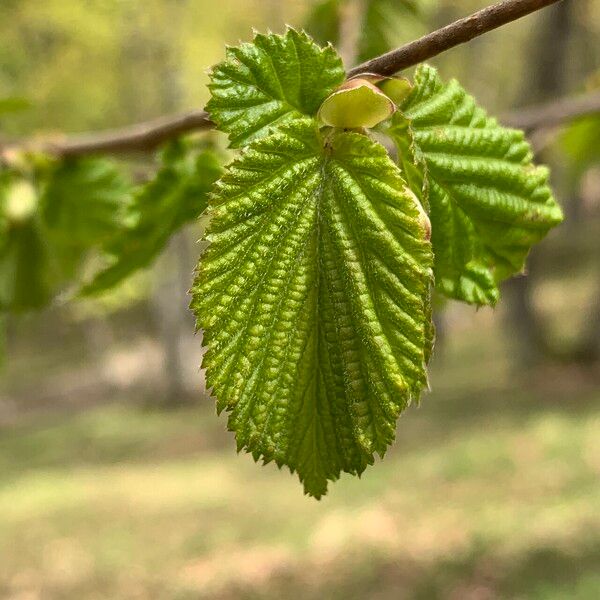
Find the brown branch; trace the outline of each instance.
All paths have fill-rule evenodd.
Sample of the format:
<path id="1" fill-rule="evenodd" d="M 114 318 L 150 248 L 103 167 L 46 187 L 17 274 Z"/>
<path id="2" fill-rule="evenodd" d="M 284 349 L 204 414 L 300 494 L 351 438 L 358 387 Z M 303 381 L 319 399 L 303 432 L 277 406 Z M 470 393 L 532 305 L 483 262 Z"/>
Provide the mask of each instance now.
<path id="1" fill-rule="evenodd" d="M 455 46 L 466 42 L 484 33 L 561 0 L 505 0 L 457 21 L 394 50 L 355 67 L 348 72 L 348 76 L 366 72 L 390 75 L 441 53 Z M 33 148 L 63 157 L 71 157 L 96 153 L 117 153 L 121 152 L 150 151 L 168 139 L 196 130 L 212 128 L 212 124 L 207 114 L 203 111 L 198 110 L 131 126 L 123 129 L 80 135 L 45 143 L 23 143 L 7 147 L 4 152 L 14 149 Z M 0 155 L 4 151 L 0 147 Z"/>
<path id="2" fill-rule="evenodd" d="M 580 96 L 563 98 L 552 102 L 516 110 L 505 115 L 501 119 L 503 124 L 530 132 L 538 129 L 554 127 L 566 122 L 594 114 L 600 114 L 600 91 Z"/>
<path id="3" fill-rule="evenodd" d="M 113 153 L 143 151 L 152 151 L 165 141 L 193 131 L 212 128 L 213 124 L 205 111 L 199 110 L 171 116 L 169 116 L 119 129 L 96 133 L 73 136 L 61 141 L 50 142 L 44 145 L 44 150 L 61 157 L 71 157 L 94 153 Z"/>
<path id="4" fill-rule="evenodd" d="M 360 64 L 349 71 L 348 75 L 353 76 L 366 72 L 370 72 L 388 76 L 433 57 L 443 52 L 501 26 L 561 0 L 505 0 L 481 10 L 473 14 L 426 35 L 421 38 L 373 59 Z"/>

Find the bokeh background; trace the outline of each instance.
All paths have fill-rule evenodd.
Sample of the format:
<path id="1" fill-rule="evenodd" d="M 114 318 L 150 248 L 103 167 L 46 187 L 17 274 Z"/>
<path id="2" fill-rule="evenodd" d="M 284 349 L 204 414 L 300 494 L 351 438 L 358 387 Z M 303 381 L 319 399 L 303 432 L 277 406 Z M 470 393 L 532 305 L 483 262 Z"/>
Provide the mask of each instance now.
<path id="1" fill-rule="evenodd" d="M 553 166 L 553 183 L 567 218 L 530 256 L 528 275 L 505 284 L 502 301 L 495 310 L 438 302 L 436 318 L 439 335 L 431 371 L 432 392 L 399 420 L 397 441 L 387 456 L 358 479 L 343 475 L 321 502 L 305 497 L 296 478 L 272 465 L 259 468 L 248 455 L 236 455 L 234 442 L 204 389 L 199 336 L 194 337 L 187 296 L 202 223 L 176 235 L 155 265 L 99 299 L 57 303 L 42 312 L 6 317 L 5 361 L 0 374 L 0 598 L 13 600 L 189 598 L 422 599 L 484 600 L 502 598 L 596 600 L 600 589 L 600 115 L 532 134 L 541 159 Z M 224 44 L 250 39 L 252 29 L 282 31 L 284 23 L 310 27 L 316 36 L 330 36 L 326 14 L 336 2 L 257 0 L 1 0 L 0 5 L 0 95 L 24 98 L 29 107 L 1 119 L 0 137 L 41 136 L 114 127 L 201 105 L 207 100 L 207 68 L 223 56 Z M 455 76 L 491 111 L 501 115 L 513 109 L 600 87 L 600 4 L 595 0 L 567 0 L 433 59 L 445 78 Z M 400 19 L 388 17 L 382 1 L 379 43 L 398 44 L 484 6 L 484 1 L 414 0 Z M 369 51 L 346 43 L 346 57 Z"/>

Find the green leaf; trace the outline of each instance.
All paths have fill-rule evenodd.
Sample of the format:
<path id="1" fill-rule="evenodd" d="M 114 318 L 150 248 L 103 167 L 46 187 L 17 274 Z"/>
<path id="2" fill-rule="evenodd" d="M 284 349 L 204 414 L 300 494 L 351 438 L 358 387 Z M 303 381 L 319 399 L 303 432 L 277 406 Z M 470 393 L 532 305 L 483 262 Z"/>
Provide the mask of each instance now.
<path id="1" fill-rule="evenodd" d="M 0 309 L 14 311 L 23 311 L 41 308 L 78 279 L 86 258 L 113 237 L 123 226 L 124 210 L 129 198 L 129 185 L 114 163 L 104 159 L 87 158 L 40 165 L 34 170 L 35 180 L 29 181 L 16 171 L 7 170 L 0 174 Z"/>
<path id="2" fill-rule="evenodd" d="M 209 87 L 212 95 L 207 107 L 212 119 L 220 130 L 227 133 L 232 147 L 240 147 L 267 134 L 275 128 L 286 122 L 304 115 L 315 115 L 322 102 L 346 78 L 341 60 L 332 47 L 320 48 L 304 33 L 289 28 L 285 35 L 267 34 L 257 34 L 252 42 L 227 49 L 227 59 L 213 68 Z"/>
<path id="3" fill-rule="evenodd" d="M 561 222 L 562 214 L 548 186 L 548 169 L 532 164 L 532 152 L 522 132 L 502 127 L 485 113 L 454 79 L 444 85 L 434 68 L 423 64 L 416 71 L 414 89 L 394 116 L 388 132 L 397 144 L 401 162 L 413 190 L 420 188 L 419 177 L 423 178 L 422 191 L 427 193 L 432 227 L 436 287 L 447 296 L 475 304 L 494 304 L 499 298 L 498 282 L 515 273 L 521 272 L 530 247 L 542 239 L 551 228 Z"/>
<path id="4" fill-rule="evenodd" d="M 209 208 L 211 222 L 205 239 L 211 243 L 200 260 L 191 303 L 207 350 L 203 360 L 208 384 L 217 398 L 217 409 L 229 411 L 229 428 L 236 432 L 237 444 L 265 462 L 273 460 L 297 472 L 307 493 L 319 498 L 342 471 L 359 475 L 394 440 L 396 419 L 427 383 L 425 358 L 428 330 L 427 316 L 432 256 L 421 209 L 383 147 L 361 134 L 330 130 L 323 140 L 313 119 L 295 120 L 272 135 L 251 143 L 218 183 Z"/>
<path id="5" fill-rule="evenodd" d="M 427 166 L 422 154 L 416 144 L 413 132 L 410 127 L 410 123 L 403 114 L 398 114 L 391 124 L 387 123 L 382 124 L 381 130 L 391 136 L 396 146 L 398 156 L 397 161 L 409 186 L 427 212 L 430 210 L 429 201 L 429 194 L 428 179 L 426 175 Z"/>
<path id="6" fill-rule="evenodd" d="M 104 244 L 121 228 L 129 198 L 130 185 L 113 161 L 101 158 L 86 158 L 61 161 L 51 174 L 41 198 L 41 213 L 50 235 L 57 243 L 70 249 L 74 247 L 87 247 Z"/>
<path id="7" fill-rule="evenodd" d="M 568 160 L 569 175 L 573 181 L 580 179 L 586 170 L 600 162 L 600 145 L 598 141 L 600 137 L 600 112 L 597 111 L 593 114 L 587 115 L 576 119 L 565 127 L 559 138 L 560 147 L 564 152 Z M 600 92 L 600 68 L 586 77 L 585 88 L 587 92 Z"/>
<path id="8" fill-rule="evenodd" d="M 78 283 L 86 259 L 110 241 L 122 229 L 127 206 L 130 200 L 130 184 L 115 162 L 103 158 L 88 157 L 66 160 L 50 166 L 46 171 L 40 170 L 38 187 L 42 190 L 39 209 L 40 232 L 49 251 L 56 294 L 67 285 Z"/>
<path id="9" fill-rule="evenodd" d="M 137 270 L 148 266 L 160 253 L 171 236 L 185 224 L 198 218 L 206 206 L 208 193 L 222 171 L 221 163 L 216 153 L 208 148 L 195 148 L 191 142 L 177 141 L 167 147 L 161 155 L 162 166 L 154 179 L 136 191 L 129 215 L 130 225 L 106 249 L 111 257 L 111 264 L 97 274 L 91 282 L 82 289 L 82 295 L 95 294 L 113 287 Z"/>

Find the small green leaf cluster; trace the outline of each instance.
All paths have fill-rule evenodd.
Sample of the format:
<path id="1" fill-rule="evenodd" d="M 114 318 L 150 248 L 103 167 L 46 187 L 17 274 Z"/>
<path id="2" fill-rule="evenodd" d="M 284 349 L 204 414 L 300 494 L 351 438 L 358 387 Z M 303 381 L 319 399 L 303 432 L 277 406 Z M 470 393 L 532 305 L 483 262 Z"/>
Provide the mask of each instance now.
<path id="1" fill-rule="evenodd" d="M 209 202 L 210 225 L 204 238 L 209 244 L 198 265 L 192 304 L 206 349 L 203 361 L 207 381 L 236 436 L 238 447 L 265 461 L 288 466 L 302 480 L 306 493 L 319 498 L 342 472 L 360 475 L 394 440 L 397 416 L 427 388 L 427 365 L 433 345 L 431 297 L 433 287 L 443 295 L 477 305 L 497 303 L 499 282 L 522 269 L 529 248 L 563 218 L 549 188 L 547 169 L 532 165 L 532 152 L 521 132 L 502 127 L 488 116 L 455 80 L 445 84 L 432 66 L 419 66 L 409 91 L 406 82 L 386 88 L 402 90 L 392 107 L 379 80 L 370 75 L 346 83 L 341 59 L 330 45 L 320 49 L 306 34 L 290 29 L 283 35 L 256 35 L 253 42 L 227 49 L 226 60 L 213 68 L 207 109 L 217 126 L 241 152 L 218 181 Z M 377 124 L 378 134 L 386 134 L 396 147 L 396 161 L 365 127 Z"/>
<path id="2" fill-rule="evenodd" d="M 171 236 L 185 225 L 197 219 L 206 208 L 209 191 L 222 172 L 222 157 L 211 147 L 180 139 L 169 144 L 159 155 L 160 166 L 154 177 L 147 183 L 134 189 L 131 193 L 124 220 L 118 232 L 103 247 L 107 260 L 106 266 L 97 272 L 91 281 L 82 286 L 81 294 L 88 296 L 109 290 L 138 270 L 149 266 L 163 250 Z"/>
<path id="3" fill-rule="evenodd" d="M 0 175 L 0 310 L 20 312 L 43 307 L 71 285 L 81 268 L 86 255 L 91 249 L 100 248 L 118 228 L 127 201 L 128 181 L 112 162 L 104 159 L 87 158 L 75 161 L 60 161 L 52 162 L 34 157 L 22 156 L 11 165 L 4 168 Z"/>
<path id="4" fill-rule="evenodd" d="M 190 140 L 176 140 L 159 152 L 157 173 L 148 181 L 134 186 L 123 164 L 107 158 L 89 157 L 61 160 L 26 154 L 11 157 L 0 169 L 0 311 L 21 312 L 44 307 L 61 295 L 92 295 L 112 288 L 134 272 L 151 264 L 164 247 L 173 233 L 199 216 L 206 207 L 208 191 L 221 173 L 222 156 L 210 146 Z"/>

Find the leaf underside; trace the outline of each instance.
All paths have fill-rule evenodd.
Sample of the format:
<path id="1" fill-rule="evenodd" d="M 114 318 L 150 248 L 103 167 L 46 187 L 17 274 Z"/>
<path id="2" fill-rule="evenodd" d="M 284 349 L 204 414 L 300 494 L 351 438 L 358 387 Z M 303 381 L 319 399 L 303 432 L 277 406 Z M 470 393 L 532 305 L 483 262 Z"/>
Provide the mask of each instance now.
<path id="1" fill-rule="evenodd" d="M 397 143 L 400 159 L 413 189 L 421 187 L 427 197 L 422 203 L 429 204 L 435 262 L 435 287 L 448 296 L 476 304 L 495 304 L 499 297 L 498 282 L 523 270 L 525 260 L 531 246 L 542 239 L 550 228 L 562 221 L 562 214 L 548 186 L 548 170 L 532 164 L 532 152 L 521 131 L 502 127 L 485 113 L 454 79 L 445 85 L 431 66 L 421 65 L 416 72 L 414 89 L 393 118 L 388 132 Z"/>
<path id="2" fill-rule="evenodd" d="M 432 257 L 414 196 L 408 192 L 398 170 L 381 146 L 356 133 L 334 133 L 323 140 L 313 119 L 297 119 L 266 138 L 252 143 L 219 182 L 209 208 L 211 222 L 206 237 L 210 244 L 200 262 L 194 287 L 192 306 L 204 335 L 207 384 L 216 396 L 218 409 L 229 412 L 229 428 L 235 431 L 239 449 L 247 449 L 256 458 L 287 465 L 302 479 L 306 492 L 318 498 L 327 491 L 327 481 L 337 479 L 342 471 L 359 474 L 394 440 L 396 418 L 426 384 L 425 365 L 428 299 Z"/>

